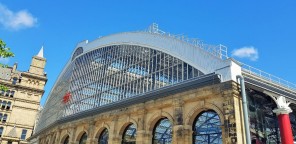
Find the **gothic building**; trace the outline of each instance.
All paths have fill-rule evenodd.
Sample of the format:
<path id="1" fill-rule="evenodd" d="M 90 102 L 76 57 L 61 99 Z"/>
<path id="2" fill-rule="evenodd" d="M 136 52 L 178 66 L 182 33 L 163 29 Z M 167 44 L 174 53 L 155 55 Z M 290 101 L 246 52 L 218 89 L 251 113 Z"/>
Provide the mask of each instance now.
<path id="1" fill-rule="evenodd" d="M 47 81 L 47 77 L 44 71 L 46 60 L 43 56 L 43 48 L 41 48 L 40 52 L 35 56 L 32 57 L 32 61 L 28 71 L 21 71 L 17 70 L 17 64 L 15 64 L 11 67 L 0 67 L 0 85 L 6 86 L 9 89 L 5 91 L 0 91 L 0 144 L 23 144 L 28 143 L 26 139 L 31 136 L 35 125 L 36 116 L 39 111 L 40 107 L 40 102 L 41 98 L 44 93 L 44 87 Z"/>

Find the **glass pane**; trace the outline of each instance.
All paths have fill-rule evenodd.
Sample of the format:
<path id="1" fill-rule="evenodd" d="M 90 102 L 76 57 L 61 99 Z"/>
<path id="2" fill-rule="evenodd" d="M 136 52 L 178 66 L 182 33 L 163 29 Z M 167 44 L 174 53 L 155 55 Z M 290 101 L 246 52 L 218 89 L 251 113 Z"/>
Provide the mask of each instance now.
<path id="1" fill-rule="evenodd" d="M 195 121 L 194 125 L 193 126 L 193 143 L 196 144 L 222 144 L 222 131 L 220 127 L 221 125 L 220 119 L 217 113 L 213 111 L 205 111 L 200 114 Z"/>
<path id="2" fill-rule="evenodd" d="M 66 139 L 65 139 L 63 144 L 69 144 L 69 136 L 67 136 Z"/>
<path id="3" fill-rule="evenodd" d="M 103 131 L 100 136 L 98 142 L 98 144 L 108 144 L 109 134 L 107 129 L 103 130 Z"/>
<path id="4" fill-rule="evenodd" d="M 94 50 L 76 58 L 73 62 L 73 70 L 70 79 L 69 91 L 71 94 L 71 101 L 68 102 L 64 112 L 64 116 L 70 115 L 79 112 L 115 102 L 146 92 L 186 80 L 194 77 L 191 73 L 193 69 L 197 70 L 191 66 L 172 56 L 162 52 L 145 47 L 126 45 L 115 45 Z M 182 65 L 186 65 L 178 69 L 174 69 L 172 68 L 178 65 L 177 60 Z M 179 78 L 176 78 L 178 74 L 182 74 L 186 75 Z M 201 72 L 194 75 L 196 77 L 200 76 Z"/>
<path id="5" fill-rule="evenodd" d="M 246 89 L 247 94 L 249 111 L 248 111 L 250 123 L 250 129 L 252 141 L 258 143 L 279 144 L 280 144 L 280 134 L 277 117 L 273 110 L 277 107 L 275 102 L 270 97 L 265 94 L 261 92 L 250 89 Z"/>
<path id="6" fill-rule="evenodd" d="M 171 144 L 172 142 L 172 125 L 170 121 L 168 120 L 170 119 L 164 118 L 166 119 L 161 119 L 157 124 L 154 129 L 153 134 L 153 144 Z"/>
<path id="7" fill-rule="evenodd" d="M 201 76 L 203 73 L 190 65 L 179 59 L 163 52 L 146 47 L 131 45 L 113 45 L 82 53 L 83 49 L 77 51 L 73 56 L 74 59 L 66 67 L 53 88 L 42 112 L 36 131 L 37 131 L 49 125 L 58 119 L 91 109 L 111 104 L 115 102 L 122 101 L 142 94 L 157 89 L 182 82 L 185 80 Z M 57 101 L 62 101 L 62 103 L 57 103 Z"/>
<path id="8" fill-rule="evenodd" d="M 86 144 L 87 139 L 87 135 L 88 134 L 84 133 L 81 138 L 79 142 L 79 144 Z"/>
<path id="9" fill-rule="evenodd" d="M 21 139 L 25 139 L 26 138 L 27 130 L 25 129 L 22 130 Z"/>
<path id="10" fill-rule="evenodd" d="M 134 124 L 130 124 L 125 130 L 124 135 L 123 133 L 122 144 L 135 144 L 136 142 L 136 125 Z"/>

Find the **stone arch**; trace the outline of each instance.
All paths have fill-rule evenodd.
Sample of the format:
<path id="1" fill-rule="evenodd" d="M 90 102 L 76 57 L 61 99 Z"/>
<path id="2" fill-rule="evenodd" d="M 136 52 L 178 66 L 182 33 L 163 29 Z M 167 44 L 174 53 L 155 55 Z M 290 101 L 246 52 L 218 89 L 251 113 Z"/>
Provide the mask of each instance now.
<path id="1" fill-rule="evenodd" d="M 52 137 L 51 138 L 51 144 L 55 144 L 56 137 L 56 133 L 53 133 Z"/>
<path id="2" fill-rule="evenodd" d="M 291 108 L 292 112 L 290 113 L 289 114 L 290 121 L 292 130 L 292 133 L 294 137 L 295 140 L 296 136 L 296 104 L 293 102 L 291 102 L 289 106 Z"/>
<path id="3" fill-rule="evenodd" d="M 41 143 L 39 144 L 44 144 L 45 143 L 45 139 L 43 138 L 41 138 L 39 142 Z"/>
<path id="4" fill-rule="evenodd" d="M 190 111 L 185 118 L 185 124 L 188 125 L 193 125 L 195 118 L 203 111 L 208 110 L 212 110 L 216 112 L 219 116 L 221 123 L 222 126 L 224 123 L 224 115 L 222 110 L 220 110 L 220 108 L 214 104 L 210 103 L 206 103 L 203 105 L 199 105 L 191 109 Z"/>
<path id="5" fill-rule="evenodd" d="M 221 124 L 221 120 L 219 116 L 215 111 L 211 109 L 207 109 L 207 110 L 202 111 L 196 116 L 194 121 L 192 125 L 191 126 L 192 130 L 192 134 L 191 139 L 192 139 L 192 143 L 220 143 L 224 141 L 222 140 L 226 138 L 223 137 L 224 132 L 222 131 L 224 130 Z"/>
<path id="6" fill-rule="evenodd" d="M 136 126 L 137 127 L 138 127 L 138 123 L 136 122 L 137 121 L 131 118 L 129 118 L 129 120 L 122 125 L 118 133 L 120 137 L 121 136 L 122 136 L 127 126 L 129 126 L 131 124 L 135 124 Z"/>
<path id="7" fill-rule="evenodd" d="M 174 126 L 174 120 L 172 116 L 172 115 L 167 112 L 161 111 L 154 113 L 153 115 L 149 120 L 147 124 L 148 124 L 148 130 L 151 135 L 152 133 L 156 123 L 161 119 L 164 118 L 168 118 Z"/>
<path id="8" fill-rule="evenodd" d="M 293 104 L 296 105 L 296 101 L 292 100 L 291 100 L 289 105 Z"/>
<path id="9" fill-rule="evenodd" d="M 98 139 L 101 134 L 105 128 L 106 129 L 110 132 L 110 126 L 108 124 L 104 123 L 102 123 L 102 126 L 101 126 L 97 128 L 96 128 L 94 136 L 94 139 Z"/>
<path id="10" fill-rule="evenodd" d="M 69 135 L 69 139 L 71 139 L 70 135 L 68 134 L 66 134 L 62 136 L 59 143 L 62 144 Z"/>
<path id="11" fill-rule="evenodd" d="M 53 137 L 52 133 L 47 133 L 44 138 L 46 144 L 51 144 L 52 142 L 52 137 Z"/>
<path id="12" fill-rule="evenodd" d="M 262 92 L 266 95 L 264 96 L 270 97 L 274 103 L 275 103 L 278 108 L 281 108 L 283 106 L 288 106 L 293 102 L 288 98 L 287 98 L 282 95 L 273 94 L 273 93 L 266 91 Z"/>
<path id="13" fill-rule="evenodd" d="M 75 141 L 78 142 L 84 133 L 88 134 L 86 135 L 89 136 L 88 132 L 85 130 L 81 130 L 83 131 L 80 131 L 76 137 Z"/>
<path id="14" fill-rule="evenodd" d="M 46 144 L 50 144 L 50 140 L 51 138 L 52 137 L 48 136 L 45 141 Z"/>

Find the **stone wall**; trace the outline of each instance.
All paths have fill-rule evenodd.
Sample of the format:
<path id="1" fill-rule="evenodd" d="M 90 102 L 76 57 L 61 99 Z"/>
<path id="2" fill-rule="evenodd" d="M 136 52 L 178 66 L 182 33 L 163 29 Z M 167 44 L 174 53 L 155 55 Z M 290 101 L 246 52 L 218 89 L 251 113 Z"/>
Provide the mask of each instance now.
<path id="1" fill-rule="evenodd" d="M 166 97 L 128 106 L 122 106 L 123 108 L 103 113 L 77 120 L 73 119 L 73 121 L 56 126 L 45 132 L 39 135 L 38 140 L 40 144 L 61 144 L 67 136 L 70 136 L 70 144 L 78 144 L 82 134 L 86 132 L 88 136 L 87 143 L 90 144 L 97 144 L 101 132 L 106 128 L 109 130 L 109 144 L 116 144 L 121 143 L 123 133 L 127 126 L 132 123 L 136 125 L 137 131 L 137 136 L 136 138 L 137 144 L 151 144 L 154 127 L 159 120 L 163 118 L 167 118 L 172 122 L 173 136 L 173 144 L 192 144 L 193 125 L 195 118 L 202 112 L 208 110 L 214 110 L 219 116 L 221 121 L 222 137 L 223 143 L 237 143 L 241 144 L 245 143 L 243 135 L 242 106 L 237 83 L 231 81 L 223 83 L 190 90 L 189 91 L 177 93 Z"/>

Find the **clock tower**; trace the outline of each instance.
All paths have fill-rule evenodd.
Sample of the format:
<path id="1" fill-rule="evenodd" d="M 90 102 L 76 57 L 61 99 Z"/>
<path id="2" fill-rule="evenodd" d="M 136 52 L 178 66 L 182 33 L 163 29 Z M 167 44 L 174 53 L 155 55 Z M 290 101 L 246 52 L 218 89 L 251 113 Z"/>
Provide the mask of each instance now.
<path id="1" fill-rule="evenodd" d="M 44 75 L 44 71 L 46 60 L 43 56 L 43 45 L 39 52 L 36 56 L 33 56 L 31 64 L 29 69 L 29 73 L 30 73 L 38 75 Z"/>

